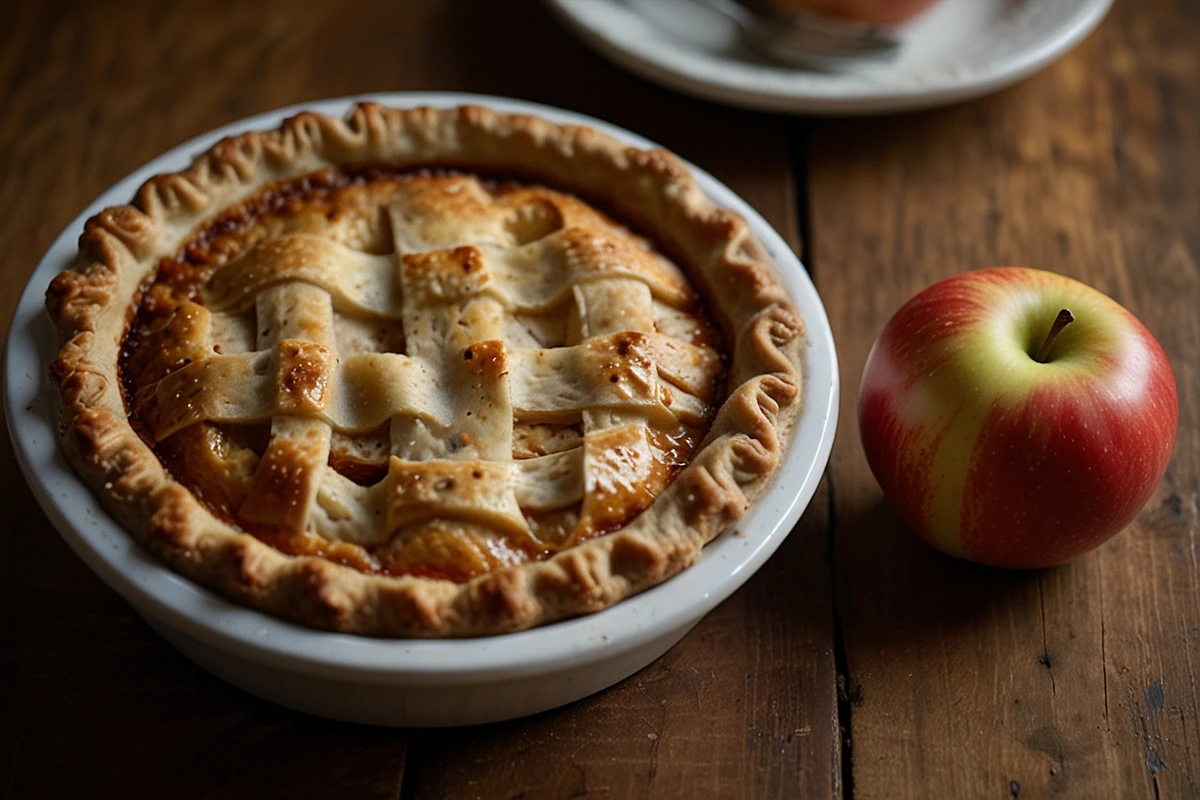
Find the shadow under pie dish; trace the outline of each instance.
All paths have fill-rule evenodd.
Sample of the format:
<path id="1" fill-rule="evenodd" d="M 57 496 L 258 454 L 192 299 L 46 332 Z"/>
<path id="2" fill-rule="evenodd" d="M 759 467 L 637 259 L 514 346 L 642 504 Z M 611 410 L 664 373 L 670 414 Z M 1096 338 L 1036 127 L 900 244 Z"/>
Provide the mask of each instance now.
<path id="1" fill-rule="evenodd" d="M 272 132 L 243 134 L 217 144 L 184 172 L 152 178 L 131 205 L 107 209 L 88 221 L 76 265 L 54 280 L 46 300 L 63 345 L 52 371 L 61 393 L 64 450 L 104 504 L 147 549 L 180 573 L 246 606 L 320 628 L 386 637 L 444 637 L 504 633 L 604 608 L 679 573 L 760 494 L 777 465 L 801 404 L 804 326 L 756 239 L 740 216 L 714 206 L 679 162 L 661 151 L 636 149 L 589 128 L 472 107 L 399 110 L 363 103 L 342 120 L 306 112 Z"/>

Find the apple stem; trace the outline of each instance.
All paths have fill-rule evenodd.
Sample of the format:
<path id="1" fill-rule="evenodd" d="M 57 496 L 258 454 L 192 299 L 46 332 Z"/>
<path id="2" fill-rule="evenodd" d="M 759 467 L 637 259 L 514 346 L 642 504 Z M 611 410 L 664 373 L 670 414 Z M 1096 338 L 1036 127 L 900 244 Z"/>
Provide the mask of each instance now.
<path id="1" fill-rule="evenodd" d="M 1035 360 L 1041 363 L 1047 363 L 1048 357 L 1054 343 L 1061 332 L 1066 326 L 1074 321 L 1074 317 L 1070 310 L 1064 308 L 1060 310 Z"/>

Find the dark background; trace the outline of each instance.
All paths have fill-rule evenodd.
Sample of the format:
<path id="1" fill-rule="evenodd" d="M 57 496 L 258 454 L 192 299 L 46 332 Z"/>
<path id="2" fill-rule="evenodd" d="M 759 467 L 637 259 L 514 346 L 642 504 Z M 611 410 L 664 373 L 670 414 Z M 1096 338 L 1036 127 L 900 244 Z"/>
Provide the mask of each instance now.
<path id="1" fill-rule="evenodd" d="M 839 346 L 843 378 L 840 432 L 825 482 L 800 524 L 768 566 L 661 660 L 600 696 L 526 720 L 460 730 L 385 730 L 328 722 L 271 706 L 213 679 L 168 646 L 70 553 L 35 506 L 4 440 L 0 456 L 5 515 L 0 530 L 0 794 L 13 797 L 305 795 L 357 797 L 780 796 L 833 797 L 1200 797 L 1198 508 L 1200 303 L 1200 5 L 1188 0 L 1120 0 L 1102 28 L 1063 61 L 1010 91 L 952 108 L 871 120 L 818 120 L 745 112 L 687 98 L 638 80 L 582 48 L 533 1 L 242 2 L 7 3 L 0 15 L 0 318 L 7 322 L 24 282 L 54 237 L 96 195 L 142 163 L 197 134 L 252 113 L 307 100 L 374 91 L 448 89 L 516 96 L 589 113 L 648 136 L 708 169 L 750 201 L 801 251 L 826 304 Z M 884 502 L 860 451 L 854 415 L 858 375 L 873 337 L 904 300 L 933 281 L 969 268 L 1001 264 L 1035 265 L 1080 278 L 1125 304 L 1160 338 L 1177 372 L 1181 418 L 1177 450 L 1165 480 L 1129 532 L 1069 567 L 1029 574 L 999 573 L 948 560 L 915 541 Z"/>

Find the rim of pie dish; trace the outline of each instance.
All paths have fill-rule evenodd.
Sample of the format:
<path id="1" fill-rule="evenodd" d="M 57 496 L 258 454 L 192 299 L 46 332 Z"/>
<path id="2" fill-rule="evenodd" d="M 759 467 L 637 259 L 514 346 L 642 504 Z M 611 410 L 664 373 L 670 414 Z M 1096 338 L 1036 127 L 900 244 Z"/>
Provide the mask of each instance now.
<path id="1" fill-rule="evenodd" d="M 382 601 L 352 584 L 397 582 L 324 561 L 317 566 L 287 566 L 308 559 L 285 556 L 238 530 L 222 531 L 215 544 L 192 521 L 223 524 L 164 472 L 147 491 L 115 492 L 105 504 L 141 540 L 178 571 L 233 598 L 232 603 L 214 598 L 166 571 L 127 540 L 96 547 L 93 535 L 80 536 L 76 511 L 38 491 L 56 524 L 77 534 L 67 539 L 104 578 L 142 607 L 205 640 L 232 638 L 255 650 L 264 663 L 303 654 L 306 635 L 328 636 L 255 613 L 255 608 L 316 627 L 385 636 L 463 636 L 509 632 L 577 616 L 544 628 L 475 641 L 481 644 L 513 643 L 501 668 L 516 669 L 530 658 L 517 641 L 557 631 L 559 661 L 574 661 L 586 647 L 567 631 L 588 632 L 585 641 L 622 639 L 631 646 L 671 620 L 702 615 L 750 575 L 786 534 L 811 496 L 828 455 L 836 418 L 836 364 L 823 310 L 807 276 L 777 234 L 742 201 L 709 176 L 657 151 L 627 132 L 566 112 L 489 97 L 392 95 L 379 100 L 418 106 L 427 98 L 442 108 L 385 109 L 371 104 L 355 106 L 344 119 L 303 112 L 283 125 L 274 142 L 257 133 L 218 144 L 191 167 L 189 188 L 178 175 L 150 182 L 139 197 L 144 208 L 187 209 L 161 246 L 136 217 L 121 211 L 93 216 L 82 246 L 93 262 L 108 267 L 122 248 L 143 266 L 177 246 L 211 202 L 230 205 L 218 188 L 207 202 L 189 191 L 214 174 L 232 176 L 241 198 L 265 181 L 312 171 L 306 155 L 318 149 L 317 168 L 329 165 L 328 150 L 347 149 L 353 162 L 364 146 L 387 149 L 398 133 L 425 147 L 476 136 L 504 152 L 472 167 L 502 169 L 516 158 L 562 158 L 577 171 L 580 154 L 626 170 L 608 188 L 631 195 L 646 185 L 643 203 L 673 195 L 672 218 L 649 205 L 617 216 L 621 223 L 634 216 L 641 230 L 678 226 L 672 250 L 700 241 L 701 247 L 683 257 L 700 261 L 708 254 L 721 269 L 704 276 L 710 297 L 734 296 L 719 289 L 722 275 L 755 289 L 717 312 L 732 354 L 730 396 L 718 416 L 698 455 L 651 505 L 650 512 L 668 495 L 666 540 L 657 538 L 663 517 L 644 512 L 623 528 L 564 551 L 573 563 L 564 566 L 553 559 L 490 572 L 464 583 L 403 576 Z M 86 358 L 98 348 L 80 345 L 81 332 L 94 339 L 97 294 L 111 293 L 126 315 L 136 289 L 116 289 L 108 273 L 99 280 L 85 268 L 52 291 L 51 306 L 65 344 L 55 371 L 63 387 L 66 448 L 93 485 L 145 479 L 143 462 L 120 463 L 131 443 L 122 429 L 114 450 L 110 421 L 93 418 L 105 409 Z M 390 642 L 361 636 L 336 636 L 355 652 L 325 653 L 309 663 L 386 670 L 385 662 L 365 656 L 376 647 L 424 648 L 443 657 L 466 640 Z M 295 110 L 286 109 L 234 124 L 163 156 L 107 193 L 88 213 L 144 178 L 231 131 L 263 128 Z M 271 575 L 266 584 L 285 587 L 283 607 L 237 593 L 260 546 L 285 563 L 282 576 Z M 23 466 L 44 487 L 27 427 L 13 413 L 9 418 Z M 224 625 L 196 617 L 196 604 L 174 595 L 181 588 L 218 604 Z M 18 313 L 10 341 L 8 369 L 10 409 L 17 401 L 13 347 L 21 340 Z M 70 228 L 43 261 L 38 274 L 61 268 Z M 539 162 L 533 172 L 554 188 L 583 191 Z M 308 109 L 337 114 L 350 100 L 305 104 Z M 689 569 L 708 541 L 738 520 L 698 565 Z M 446 156 L 422 151 L 411 163 L 463 158 L 461 149 Z M 451 659 L 435 671 L 471 671 L 479 665 Z M 684 603 L 666 601 L 674 588 L 695 593 Z M 683 480 L 699 461 L 705 468 L 700 483 Z M 796 445 L 788 449 L 789 431 L 797 418 Z M 428 596 L 424 584 L 451 585 Z M 219 574 L 235 574 L 234 587 L 213 576 Z M 484 101 L 497 111 L 457 104 Z M 131 287 L 146 280 L 144 272 L 126 280 Z M 153 589 L 139 572 L 156 572 Z M 530 572 L 554 571 L 531 581 Z M 606 607 L 604 614 L 576 617 Z"/>

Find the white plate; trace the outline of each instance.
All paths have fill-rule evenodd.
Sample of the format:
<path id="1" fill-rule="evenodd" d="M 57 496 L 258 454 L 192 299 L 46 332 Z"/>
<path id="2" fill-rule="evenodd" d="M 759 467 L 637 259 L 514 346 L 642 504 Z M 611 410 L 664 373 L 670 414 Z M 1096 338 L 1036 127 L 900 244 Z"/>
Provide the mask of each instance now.
<path id="1" fill-rule="evenodd" d="M 1113 0 L 942 0 L 902 29 L 904 50 L 894 62 L 884 65 L 858 65 L 837 74 L 801 70 L 764 61 L 745 48 L 732 21 L 700 0 L 543 0 L 569 28 L 600 53 L 641 76 L 674 89 L 724 103 L 768 110 L 830 114 L 866 114 L 934 107 L 975 97 L 1009 86 L 1052 63 L 1086 37 L 1104 17 Z"/>
<path id="2" fill-rule="evenodd" d="M 632 133 L 582 115 L 516 100 L 451 93 L 396 93 L 310 103 L 258 115 L 198 137 L 142 167 L 99 197 L 60 235 L 40 262 L 21 298 L 10 331 L 5 361 L 5 410 L 19 463 L 39 503 L 67 543 L 106 583 L 125 597 L 162 635 L 199 664 L 239 687 L 285 706 L 338 719 L 390 725 L 443 725 L 476 723 L 516 717 L 564 704 L 614 684 L 657 658 L 754 573 L 785 538 L 812 497 L 830 453 L 838 411 L 838 373 L 833 340 L 823 306 L 806 272 L 783 239 L 743 200 L 707 173 L 692 167 L 700 186 L 719 204 L 743 214 L 768 250 L 807 324 L 806 401 L 794 441 L 771 488 L 737 524 L 740 536 L 720 535 L 694 565 L 672 580 L 596 614 L 514 634 L 469 640 L 383 640 L 311 630 L 233 604 L 171 572 L 141 550 L 99 504 L 61 456 L 56 443 L 57 396 L 45 377 L 56 350 L 55 335 L 43 310 L 44 292 L 51 279 L 71 262 L 85 220 L 104 207 L 129 201 L 138 186 L 153 174 L 178 171 L 223 136 L 247 130 L 275 128 L 286 117 L 305 108 L 340 117 L 358 100 L 370 99 L 391 106 L 483 104 L 501 111 L 533 113 L 558 122 L 589 125 L 637 146 L 654 146 Z"/>

